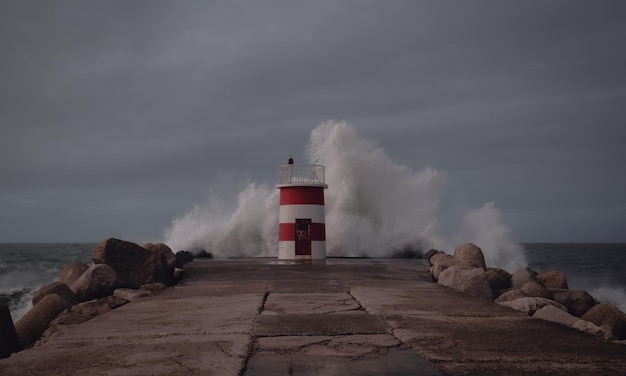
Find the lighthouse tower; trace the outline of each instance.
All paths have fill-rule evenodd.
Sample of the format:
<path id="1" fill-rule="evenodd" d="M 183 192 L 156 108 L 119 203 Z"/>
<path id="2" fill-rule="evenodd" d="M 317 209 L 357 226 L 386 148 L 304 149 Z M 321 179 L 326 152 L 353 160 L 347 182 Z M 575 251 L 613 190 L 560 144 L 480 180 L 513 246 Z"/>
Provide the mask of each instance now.
<path id="1" fill-rule="evenodd" d="M 324 173 L 324 166 L 316 165 L 295 165 L 290 157 L 288 165 L 279 166 L 278 183 L 276 187 L 280 190 L 278 258 L 286 260 L 305 259 L 326 259 L 324 189 L 329 187 L 325 184 Z"/>

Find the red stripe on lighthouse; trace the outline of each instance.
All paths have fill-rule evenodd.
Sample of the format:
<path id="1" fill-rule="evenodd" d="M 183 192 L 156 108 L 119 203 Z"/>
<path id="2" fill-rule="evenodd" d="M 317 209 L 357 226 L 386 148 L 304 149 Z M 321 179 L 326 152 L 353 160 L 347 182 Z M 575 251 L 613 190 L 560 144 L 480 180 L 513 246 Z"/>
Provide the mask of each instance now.
<path id="1" fill-rule="evenodd" d="M 313 187 L 300 186 L 296 187 L 281 187 L 280 192 L 280 205 L 310 204 L 313 205 L 324 205 L 324 189 L 320 187 Z"/>

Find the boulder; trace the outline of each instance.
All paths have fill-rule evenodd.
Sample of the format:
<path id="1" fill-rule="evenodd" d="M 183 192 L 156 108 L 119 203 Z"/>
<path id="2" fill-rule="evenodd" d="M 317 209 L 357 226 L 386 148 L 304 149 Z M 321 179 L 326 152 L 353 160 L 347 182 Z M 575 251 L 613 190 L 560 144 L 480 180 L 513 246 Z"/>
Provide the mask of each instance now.
<path id="1" fill-rule="evenodd" d="M 70 286 L 90 267 L 84 263 L 78 262 L 74 262 L 65 266 L 60 275 L 60 282 L 64 283 L 68 286 Z"/>
<path id="2" fill-rule="evenodd" d="M 435 249 L 431 249 L 424 253 L 424 255 L 422 257 L 427 260 L 430 260 L 431 256 L 432 256 L 437 253 L 440 253 L 441 251 Z"/>
<path id="3" fill-rule="evenodd" d="M 585 291 L 581 290 L 552 290 L 554 300 L 565 306 L 571 314 L 577 317 L 582 317 L 590 309 L 597 304 L 596 300 L 589 294 Z"/>
<path id="4" fill-rule="evenodd" d="M 193 256 L 190 252 L 186 251 L 180 251 L 175 254 L 176 260 L 176 268 L 183 268 L 185 264 L 193 261 Z"/>
<path id="5" fill-rule="evenodd" d="M 567 281 L 564 273 L 556 270 L 549 270 L 537 275 L 537 279 L 547 288 L 554 289 L 568 289 Z"/>
<path id="6" fill-rule="evenodd" d="M 70 308 L 72 304 L 59 295 L 53 294 L 45 296 L 15 324 L 15 328 L 19 344 L 22 349 L 33 344 L 44 332 L 48 327 L 51 321 L 64 310 Z"/>
<path id="7" fill-rule="evenodd" d="M 610 327 L 606 325 L 598 326 L 591 322 L 580 319 L 574 323 L 571 327 L 577 330 L 585 332 L 589 334 L 595 335 L 601 338 L 606 341 L 614 341 L 615 337 L 612 332 Z"/>
<path id="8" fill-rule="evenodd" d="M 70 312 L 73 313 L 88 317 L 95 317 L 104 314 L 125 304 L 129 303 L 129 300 L 116 296 L 111 295 L 103 298 L 91 300 L 86 302 L 81 303 L 72 307 L 71 308 Z"/>
<path id="9" fill-rule="evenodd" d="M 134 243 L 113 238 L 109 238 L 98 245 L 94 251 L 93 256 L 94 263 L 99 264 L 106 264 L 113 268 L 117 274 L 119 286 L 137 289 L 144 284 L 153 282 L 161 267 L 161 255 L 159 251 L 152 250 L 148 250 Z"/>
<path id="10" fill-rule="evenodd" d="M 155 281 L 163 283 L 167 285 L 172 285 L 173 279 L 173 275 L 176 264 L 176 256 L 168 246 L 164 244 L 160 243 L 148 243 L 144 245 L 144 248 L 150 251 L 159 253 L 161 260 L 161 264 L 156 273 L 155 277 Z"/>
<path id="11" fill-rule="evenodd" d="M 566 308 L 560 304 L 546 298 L 534 297 L 526 297 L 508 301 L 498 302 L 497 304 L 512 308 L 519 311 L 526 313 L 530 316 L 534 315 L 536 311 L 548 305 L 552 305 L 566 312 Z"/>
<path id="12" fill-rule="evenodd" d="M 553 298 L 552 293 L 537 281 L 530 281 L 523 285 L 520 289 L 530 297 L 539 297 L 543 298 L 552 299 Z"/>
<path id="13" fill-rule="evenodd" d="M 440 273 L 449 267 L 455 264 L 454 259 L 450 255 L 443 253 L 437 253 L 430 258 L 431 267 L 430 271 L 433 278 L 436 282 L 438 280 Z"/>
<path id="14" fill-rule="evenodd" d="M 486 268 L 483 252 L 479 247 L 472 243 L 464 243 L 457 246 L 453 255 L 453 257 L 455 264 L 468 267 L 481 268 L 484 272 Z"/>
<path id="15" fill-rule="evenodd" d="M 19 351 L 19 346 L 15 329 L 10 312 L 8 305 L 4 301 L 0 300 L 0 333 L 2 333 L 0 336 L 0 359 L 4 358 L 9 357 L 11 353 Z"/>
<path id="16" fill-rule="evenodd" d="M 505 270 L 498 268 L 487 268 L 486 275 L 491 286 L 493 290 L 506 289 L 510 287 L 511 276 L 512 275 Z"/>
<path id="17" fill-rule="evenodd" d="M 87 269 L 75 283 L 70 288 L 75 294 L 77 298 L 81 302 L 103 297 L 112 294 L 113 290 L 117 287 L 117 278 L 116 273 L 110 265 L 102 264 L 95 264 Z"/>
<path id="18" fill-rule="evenodd" d="M 529 296 L 521 290 L 519 289 L 513 289 L 507 291 L 503 293 L 495 299 L 496 304 L 497 303 L 515 300 L 520 298 L 524 298 Z"/>
<path id="19" fill-rule="evenodd" d="M 618 340 L 626 339 L 626 314 L 622 313 L 619 309 L 609 304 L 601 303 L 594 306 L 580 318 L 583 320 L 589 321 L 598 326 L 606 325 L 611 328 L 611 331 Z"/>
<path id="20" fill-rule="evenodd" d="M 523 267 L 514 272 L 511 278 L 511 287 L 514 289 L 519 289 L 528 282 L 532 281 L 536 281 L 537 272 L 528 267 Z"/>
<path id="21" fill-rule="evenodd" d="M 570 327 L 580 320 L 580 319 L 574 316 L 563 310 L 552 305 L 546 305 L 535 312 L 532 317 L 561 324 Z"/>
<path id="22" fill-rule="evenodd" d="M 151 283 L 143 285 L 140 288 L 140 290 L 148 291 L 152 293 L 165 289 L 167 287 L 165 284 L 161 283 Z"/>
<path id="23" fill-rule="evenodd" d="M 547 305 L 536 312 L 532 317 L 561 324 L 586 333 L 597 336 L 605 340 L 612 340 L 614 337 L 611 331 L 605 326 L 599 327 L 591 322 L 580 319 L 552 305 Z"/>
<path id="24" fill-rule="evenodd" d="M 45 296 L 51 294 L 56 294 L 62 297 L 66 300 L 73 304 L 77 303 L 77 298 L 73 291 L 69 288 L 67 284 L 57 281 L 49 284 L 40 288 L 33 293 L 32 300 L 32 305 L 34 306 Z"/>
<path id="25" fill-rule="evenodd" d="M 444 286 L 453 288 L 454 290 L 476 297 L 492 301 L 493 299 L 493 293 L 483 269 L 479 268 L 456 265 L 453 265 L 440 273 L 438 283 Z"/>

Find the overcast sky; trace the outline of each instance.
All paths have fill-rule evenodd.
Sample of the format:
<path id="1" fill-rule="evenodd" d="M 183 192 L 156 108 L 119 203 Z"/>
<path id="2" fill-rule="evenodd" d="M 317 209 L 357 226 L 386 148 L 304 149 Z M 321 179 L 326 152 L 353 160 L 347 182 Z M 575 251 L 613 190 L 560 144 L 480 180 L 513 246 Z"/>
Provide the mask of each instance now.
<path id="1" fill-rule="evenodd" d="M 397 1 L 391 0 L 267 1 L 60 1 L 1 0 L 0 11 L 0 242 L 79 241 L 96 242 L 112 236 L 137 241 L 160 239 L 164 228 L 206 197 L 209 191 L 236 193 L 247 180 L 275 183 L 277 165 L 284 163 L 289 154 L 301 159 L 311 130 L 327 118 L 350 123 L 364 136 L 377 141 L 393 161 L 416 170 L 429 166 L 447 172 L 449 184 L 441 204 L 442 226 L 454 222 L 459 208 L 494 201 L 519 242 L 626 242 L 626 3 L 622 1 Z"/>

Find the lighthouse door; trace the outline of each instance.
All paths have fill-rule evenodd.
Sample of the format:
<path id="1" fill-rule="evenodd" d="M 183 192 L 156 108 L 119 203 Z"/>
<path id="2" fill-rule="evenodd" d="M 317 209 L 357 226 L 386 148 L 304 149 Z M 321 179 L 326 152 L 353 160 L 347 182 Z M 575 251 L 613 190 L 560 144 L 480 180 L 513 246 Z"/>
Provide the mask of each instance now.
<path id="1" fill-rule="evenodd" d="M 311 219 L 296 219 L 295 233 L 295 255 L 311 255 Z"/>

